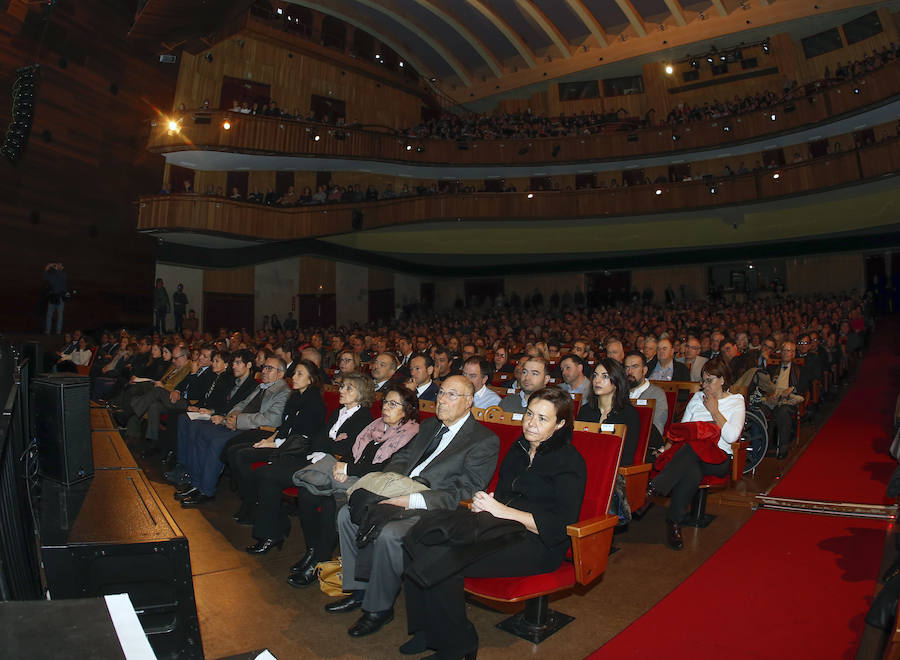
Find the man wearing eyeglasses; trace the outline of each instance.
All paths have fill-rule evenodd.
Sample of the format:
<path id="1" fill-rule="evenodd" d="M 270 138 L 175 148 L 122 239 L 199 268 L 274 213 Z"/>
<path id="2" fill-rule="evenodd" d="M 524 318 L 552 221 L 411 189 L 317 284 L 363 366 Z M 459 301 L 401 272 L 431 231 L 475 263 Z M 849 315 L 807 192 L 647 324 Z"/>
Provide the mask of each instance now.
<path id="1" fill-rule="evenodd" d="M 699 338 L 694 335 L 689 335 L 684 343 L 685 349 L 685 356 L 682 361 L 689 370 L 690 374 L 690 381 L 699 382 L 703 365 L 707 362 L 707 358 L 701 356 L 701 343 Z"/>
<path id="2" fill-rule="evenodd" d="M 261 383 L 252 393 L 233 407 L 226 416 L 215 415 L 196 429 L 191 442 L 186 448 L 185 456 L 178 457 L 192 477 L 190 483 L 178 489 L 174 498 L 181 500 L 182 508 L 194 508 L 214 499 L 217 481 L 224 467 L 220 458 L 222 450 L 228 441 L 243 431 L 266 426 L 278 426 L 287 400 L 290 394 L 290 390 L 284 378 L 285 364 L 281 358 L 275 356 L 267 358 L 261 369 Z"/>
<path id="3" fill-rule="evenodd" d="M 495 434 L 475 420 L 470 413 L 474 396 L 474 385 L 464 376 L 450 376 L 442 383 L 437 396 L 436 415 L 423 421 L 416 436 L 405 446 L 395 453 L 383 470 L 419 480 L 427 486 L 427 490 L 392 498 L 383 502 L 407 510 L 455 509 L 461 500 L 468 499 L 487 486 L 495 469 L 499 451 L 499 440 Z M 338 513 L 337 523 L 340 537 L 344 590 L 352 592 L 350 596 L 325 606 L 327 613 L 343 613 L 362 609 L 363 614 L 347 632 L 351 637 L 361 637 L 375 633 L 393 619 L 393 604 L 401 586 L 401 578 L 404 568 L 403 537 L 420 517 L 413 515 L 386 523 L 375 540 L 365 550 L 371 553 L 371 565 L 367 581 L 357 574 L 361 552 L 356 543 L 358 528 L 351 520 L 347 506 Z"/>

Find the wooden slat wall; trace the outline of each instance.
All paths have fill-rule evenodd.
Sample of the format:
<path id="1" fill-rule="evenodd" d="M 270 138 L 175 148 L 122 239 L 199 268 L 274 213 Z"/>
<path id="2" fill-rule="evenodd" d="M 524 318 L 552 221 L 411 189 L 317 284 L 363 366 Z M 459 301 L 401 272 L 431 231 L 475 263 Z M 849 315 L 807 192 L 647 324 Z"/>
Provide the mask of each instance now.
<path id="1" fill-rule="evenodd" d="M 211 293 L 254 295 L 255 268 L 251 267 L 222 270 L 204 270 L 204 292 L 213 292 Z"/>
<path id="2" fill-rule="evenodd" d="M 204 52 L 195 56 L 183 53 L 173 107 L 200 108 L 206 99 L 211 107 L 217 109 L 224 75 L 271 85 L 271 95 L 283 109 L 305 113 L 309 111 L 311 94 L 345 101 L 347 123 L 375 124 L 397 128 L 410 126 L 419 122 L 421 117 L 421 102 L 419 98 L 396 88 L 381 84 L 374 79 L 341 69 L 330 63 L 250 37 L 242 37 L 243 47 L 236 38 L 226 40 L 212 47 L 208 52 L 213 58 L 212 62 L 206 61 Z M 230 107 L 232 99 L 227 99 L 225 108 Z"/>
<path id="3" fill-rule="evenodd" d="M 66 265 L 70 286 L 79 292 L 65 310 L 65 328 L 95 328 L 99 323 L 150 324 L 154 268 L 153 239 L 135 234 L 136 198 L 141 194 L 159 189 L 164 159 L 146 150 L 147 118 L 153 115 L 153 107 L 170 107 L 176 70 L 134 51 L 124 39 L 133 16 L 123 3 L 99 2 L 94 3 L 58 3 L 52 13 L 49 31 L 41 52 L 41 69 L 33 131 L 22 161 L 14 169 L 4 162 L 0 185 L 0 214 L 8 247 L 4 252 L 4 269 L 9 275 L 0 281 L 0 326 L 9 331 L 33 331 L 44 328 L 38 317 L 43 265 L 59 259 Z M 32 63 L 38 43 L 22 33 L 22 22 L 2 9 L 0 13 L 0 128 L 4 133 L 10 118 L 10 92 L 16 68 Z M 45 7 L 31 4 L 31 12 L 43 12 Z M 19 11 L 24 3 L 16 3 L 8 7 Z M 48 130 L 49 142 L 41 136 Z M 115 82 L 117 94 L 109 89 Z M 60 57 L 67 58 L 62 69 Z"/>

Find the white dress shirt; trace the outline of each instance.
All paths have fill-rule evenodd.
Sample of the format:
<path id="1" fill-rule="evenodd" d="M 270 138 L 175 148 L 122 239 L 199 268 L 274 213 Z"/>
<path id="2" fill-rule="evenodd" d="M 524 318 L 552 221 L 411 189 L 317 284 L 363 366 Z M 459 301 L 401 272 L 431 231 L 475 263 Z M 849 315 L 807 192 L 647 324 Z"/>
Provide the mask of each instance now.
<path id="1" fill-rule="evenodd" d="M 471 414 L 467 413 L 453 424 L 447 427 L 448 431 L 443 436 L 436 450 L 428 457 L 413 469 L 409 476 L 413 478 L 420 475 L 421 473 L 450 443 L 464 423 L 469 419 Z M 427 505 L 421 493 L 413 493 L 409 495 L 409 509 L 427 509 Z"/>

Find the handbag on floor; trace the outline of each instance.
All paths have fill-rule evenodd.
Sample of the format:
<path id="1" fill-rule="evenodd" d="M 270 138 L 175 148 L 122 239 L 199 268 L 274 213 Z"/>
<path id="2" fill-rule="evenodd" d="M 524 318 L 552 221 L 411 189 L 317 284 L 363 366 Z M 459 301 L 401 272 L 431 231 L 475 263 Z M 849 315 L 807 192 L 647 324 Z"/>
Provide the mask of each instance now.
<path id="1" fill-rule="evenodd" d="M 316 570 L 321 591 L 329 596 L 346 596 L 350 594 L 342 590 L 342 565 L 340 557 L 332 560 L 321 562 L 316 565 Z"/>

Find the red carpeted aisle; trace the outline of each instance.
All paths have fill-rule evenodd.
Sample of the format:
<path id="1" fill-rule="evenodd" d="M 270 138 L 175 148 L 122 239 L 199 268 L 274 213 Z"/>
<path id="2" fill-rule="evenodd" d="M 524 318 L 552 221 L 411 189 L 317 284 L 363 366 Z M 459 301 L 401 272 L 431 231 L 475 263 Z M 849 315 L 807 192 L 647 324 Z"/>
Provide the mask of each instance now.
<path id="1" fill-rule="evenodd" d="M 690 577 L 638 620 L 589 657 L 594 660 L 656 657 L 693 660 L 730 658 L 854 658 L 864 626 L 864 617 L 872 598 L 889 524 L 883 521 L 768 510 L 757 512 L 724 546 Z M 881 322 L 872 345 L 844 399 L 795 464 L 771 494 L 778 497 L 873 504 L 889 503 L 885 498 L 886 483 L 897 464 L 887 454 L 893 411 L 900 385 L 900 356 L 894 348 L 900 325 L 892 320 Z"/>
<path id="2" fill-rule="evenodd" d="M 856 375 L 853 384 L 829 419 L 797 462 L 770 494 L 778 497 L 875 504 L 888 504 L 885 494 L 887 483 L 897 464 L 888 454 L 896 398 L 900 389 L 900 356 L 895 347 L 900 331 L 900 325 L 893 318 L 880 323 L 871 346 Z"/>
<path id="3" fill-rule="evenodd" d="M 853 659 L 864 624 L 863 618 L 871 600 L 880 563 L 887 523 L 882 522 L 787 512 L 760 510 L 705 564 L 652 609 L 592 655 L 590 660 L 663 657 L 672 660 L 686 659 L 695 660 L 731 658 L 810 658 Z"/>

